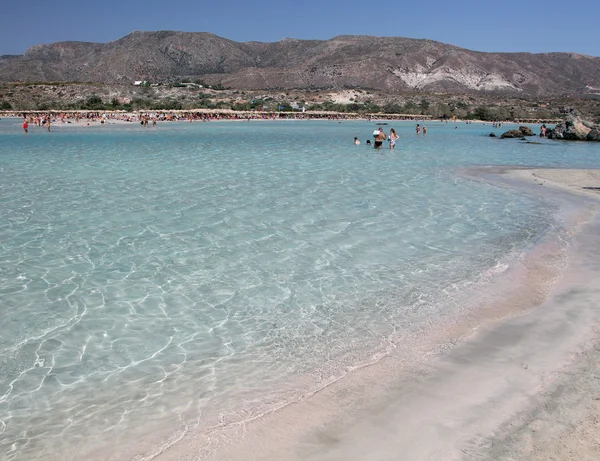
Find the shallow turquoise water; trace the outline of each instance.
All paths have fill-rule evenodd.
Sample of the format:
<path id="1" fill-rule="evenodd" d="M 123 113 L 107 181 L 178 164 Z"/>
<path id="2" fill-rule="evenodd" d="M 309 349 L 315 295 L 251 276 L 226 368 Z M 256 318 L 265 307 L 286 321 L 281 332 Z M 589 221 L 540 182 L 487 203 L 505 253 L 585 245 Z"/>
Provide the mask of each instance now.
<path id="1" fill-rule="evenodd" d="M 453 315 L 460 307 L 445 301 L 449 292 L 461 289 L 532 246 L 559 227 L 555 206 L 511 191 L 461 178 L 456 169 L 474 165 L 514 165 L 600 167 L 598 145 L 544 141 L 539 145 L 486 137 L 487 132 L 509 130 L 476 125 L 428 123 L 429 134 L 416 137 L 413 123 L 390 123 L 402 136 L 395 151 L 365 146 L 375 123 L 310 121 L 178 123 L 144 129 L 136 124 L 84 128 L 55 126 L 51 134 L 35 127 L 24 137 L 18 120 L 0 120 L 0 326 L 0 458 L 11 460 L 54 459 L 67 448 L 74 458 L 99 447 L 126 444 L 156 430 L 163 438 L 191 427 L 213 427 L 245 420 L 313 390 L 323 381 L 343 374 L 348 367 L 381 353 L 389 336 L 419 330 Z M 362 146 L 352 145 L 354 135 L 362 139 Z"/>

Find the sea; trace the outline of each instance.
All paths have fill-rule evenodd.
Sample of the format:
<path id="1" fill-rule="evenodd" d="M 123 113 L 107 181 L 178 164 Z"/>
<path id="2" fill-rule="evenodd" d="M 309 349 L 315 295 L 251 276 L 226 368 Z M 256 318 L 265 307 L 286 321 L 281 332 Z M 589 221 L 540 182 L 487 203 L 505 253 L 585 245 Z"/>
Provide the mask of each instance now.
<path id="1" fill-rule="evenodd" d="M 253 422 L 348 376 L 353 370 L 390 354 L 390 343 L 411 353 L 405 338 L 422 335 L 476 309 L 467 301 L 550 239 L 568 243 L 568 218 L 557 201 L 487 179 L 487 167 L 600 168 L 599 144 L 532 139 L 524 140 L 491 138 L 515 126 L 427 121 L 428 133 L 416 135 L 414 122 L 350 120 L 304 120 L 196 122 L 167 122 L 145 128 L 136 123 L 88 126 L 54 123 L 51 132 L 33 125 L 25 136 L 18 118 L 3 118 L 0 125 L 0 459 L 8 461 L 122 459 L 151 460 L 190 437 L 204 437 L 208 452 L 214 433 Z M 395 149 L 375 149 L 365 144 L 379 123 L 401 135 Z M 529 125 L 537 134 L 540 125 Z"/>

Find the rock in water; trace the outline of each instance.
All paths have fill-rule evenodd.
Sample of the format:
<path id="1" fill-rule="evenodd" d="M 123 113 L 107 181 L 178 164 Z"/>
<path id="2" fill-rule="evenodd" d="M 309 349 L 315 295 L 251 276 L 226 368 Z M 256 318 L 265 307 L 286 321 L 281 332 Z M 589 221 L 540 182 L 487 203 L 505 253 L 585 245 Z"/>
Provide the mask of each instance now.
<path id="1" fill-rule="evenodd" d="M 510 130 L 508 131 L 507 131 L 501 135 L 501 138 L 521 138 L 524 136 L 523 135 L 522 131 L 518 130 Z"/>
<path id="2" fill-rule="evenodd" d="M 588 133 L 587 138 L 588 141 L 595 141 L 600 142 L 600 128 L 594 128 Z"/>
<path id="3" fill-rule="evenodd" d="M 522 134 L 522 136 L 535 136 L 535 135 L 531 129 L 529 127 L 525 126 L 521 126 L 520 125 L 519 130 Z"/>
<path id="4" fill-rule="evenodd" d="M 580 118 L 572 115 L 569 115 L 565 121 L 557 125 L 552 134 L 552 138 L 557 139 L 568 139 L 574 141 L 586 141 L 588 135 L 592 130 Z"/>
<path id="5" fill-rule="evenodd" d="M 567 128 L 567 133 L 564 134 L 565 139 L 586 140 L 589 133 L 592 130 L 586 126 L 581 119 L 577 118 L 573 118 L 569 117 L 566 122 Z"/>
<path id="6" fill-rule="evenodd" d="M 589 122 L 584 121 L 579 116 L 569 115 L 565 121 L 565 122 L 558 124 L 551 132 L 548 137 L 554 139 L 577 140 L 597 140 L 598 134 L 600 127 Z"/>

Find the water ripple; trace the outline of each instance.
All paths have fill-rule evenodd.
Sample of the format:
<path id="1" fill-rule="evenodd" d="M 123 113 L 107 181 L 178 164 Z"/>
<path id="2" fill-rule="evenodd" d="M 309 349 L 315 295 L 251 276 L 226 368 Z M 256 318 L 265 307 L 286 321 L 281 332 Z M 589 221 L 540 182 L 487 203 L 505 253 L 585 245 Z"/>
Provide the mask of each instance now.
<path id="1" fill-rule="evenodd" d="M 58 452 L 79 459 L 95 446 L 127 447 L 151 432 L 164 447 L 177 441 L 192 427 L 212 427 L 244 420 L 278 407 L 345 374 L 352 367 L 390 348 L 390 337 L 420 328 L 461 308 L 442 300 L 479 277 L 489 276 L 507 256 L 524 251 L 554 227 L 553 208 L 506 191 L 458 179 L 449 172 L 455 165 L 498 161 L 498 153 L 490 150 L 489 140 L 472 134 L 450 143 L 432 127 L 427 151 L 407 137 L 413 127 L 400 125 L 404 141 L 396 153 L 357 149 L 349 142 L 358 131 L 369 133 L 369 124 L 226 124 L 162 125 L 153 134 L 132 126 L 94 130 L 67 127 L 43 138 L 37 131 L 27 138 L 0 122 L 0 215 L 0 343 L 0 457 L 11 461 L 55 458 Z M 504 162 L 520 162 L 517 151 L 505 153 Z M 313 376 L 310 386 L 297 377 Z M 583 150 L 574 160 L 587 158 Z"/>

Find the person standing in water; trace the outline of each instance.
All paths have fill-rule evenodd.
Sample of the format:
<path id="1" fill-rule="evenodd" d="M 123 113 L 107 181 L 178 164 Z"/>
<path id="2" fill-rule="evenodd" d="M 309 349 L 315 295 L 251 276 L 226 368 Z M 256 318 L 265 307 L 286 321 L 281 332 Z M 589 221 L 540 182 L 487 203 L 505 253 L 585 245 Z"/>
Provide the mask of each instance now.
<path id="1" fill-rule="evenodd" d="M 426 135 L 427 133 L 427 129 L 426 125 L 423 125 L 422 130 L 423 135 Z"/>
<path id="2" fill-rule="evenodd" d="M 377 148 L 382 148 L 383 142 L 384 141 L 385 141 L 387 137 L 382 128 L 380 126 L 379 131 L 380 132 L 376 135 L 374 143 L 374 148 L 379 149 Z"/>
<path id="3" fill-rule="evenodd" d="M 28 121 L 26 115 L 23 120 L 23 122 L 22 126 L 26 135 L 28 134 Z"/>
<path id="4" fill-rule="evenodd" d="M 399 138 L 399 136 L 392 127 L 390 130 L 390 132 L 389 137 L 388 137 L 390 145 L 390 149 L 394 149 L 396 144 L 396 142 Z"/>
<path id="5" fill-rule="evenodd" d="M 420 130 L 421 130 L 420 124 L 417 124 L 416 127 L 416 133 L 417 135 L 420 134 Z"/>

